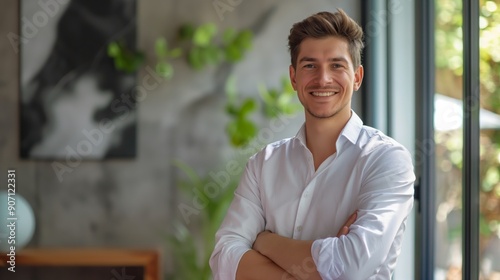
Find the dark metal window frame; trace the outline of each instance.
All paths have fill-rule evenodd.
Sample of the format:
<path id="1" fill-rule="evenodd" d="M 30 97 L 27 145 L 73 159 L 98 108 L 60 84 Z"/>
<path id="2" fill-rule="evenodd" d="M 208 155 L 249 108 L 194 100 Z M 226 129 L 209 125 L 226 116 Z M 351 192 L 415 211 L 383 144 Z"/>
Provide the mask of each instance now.
<path id="1" fill-rule="evenodd" d="M 464 126 L 463 133 L 463 195 L 463 238 L 462 242 L 463 250 L 463 264 L 462 273 L 463 279 L 479 279 L 479 192 L 480 188 L 479 171 L 480 166 L 479 162 L 480 150 L 479 137 L 480 131 L 479 114 L 480 104 L 479 69 L 479 0 L 462 0 L 463 16 L 463 84 L 463 122 Z"/>
<path id="2" fill-rule="evenodd" d="M 435 84 L 434 79 L 435 75 L 434 24 L 435 13 L 434 8 L 434 0 L 415 1 L 416 9 L 416 96 L 416 147 L 416 157 L 419 159 L 415 167 L 417 176 L 416 198 L 418 202 L 416 225 L 416 263 L 416 279 L 434 280 L 435 248 L 434 244 L 435 236 L 435 185 L 434 130 L 434 104 Z"/>

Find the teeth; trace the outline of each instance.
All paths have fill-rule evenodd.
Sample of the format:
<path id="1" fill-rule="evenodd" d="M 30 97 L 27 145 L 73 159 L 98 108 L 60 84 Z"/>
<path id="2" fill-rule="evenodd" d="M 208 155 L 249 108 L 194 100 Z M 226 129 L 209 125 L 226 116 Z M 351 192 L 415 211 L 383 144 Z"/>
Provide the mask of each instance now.
<path id="1" fill-rule="evenodd" d="M 332 96 L 333 95 L 337 93 L 335 92 L 312 92 L 312 95 L 322 97 Z"/>

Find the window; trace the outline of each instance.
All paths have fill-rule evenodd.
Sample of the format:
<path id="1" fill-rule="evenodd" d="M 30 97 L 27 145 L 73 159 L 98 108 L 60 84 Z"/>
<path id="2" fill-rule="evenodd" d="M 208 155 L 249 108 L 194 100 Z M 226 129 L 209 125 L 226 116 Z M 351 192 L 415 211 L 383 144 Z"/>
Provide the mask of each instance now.
<path id="1" fill-rule="evenodd" d="M 420 167 L 419 233 L 422 237 L 416 245 L 424 247 L 418 259 L 417 279 L 482 279 L 487 280 L 500 279 L 500 62 L 500 0 L 465 1 L 457 0 L 429 0 L 417 3 L 417 25 L 423 26 L 417 32 L 418 51 L 417 86 L 417 118 L 422 120 L 417 129 L 417 143 L 424 143 L 428 138 L 428 149 L 420 150 L 423 161 Z"/>
<path id="2" fill-rule="evenodd" d="M 404 243 L 394 276 L 395 280 L 408 279 L 408 275 L 415 275 L 415 279 L 432 280 L 476 279 L 487 280 L 500 279 L 500 47 L 500 0 L 371 0 L 362 2 L 364 27 L 367 37 L 367 46 L 364 56 L 364 63 L 366 70 L 363 93 L 363 116 L 367 124 L 381 129 L 413 151 L 417 178 L 416 190 L 415 219 L 409 218 L 405 239 L 413 244 Z"/>

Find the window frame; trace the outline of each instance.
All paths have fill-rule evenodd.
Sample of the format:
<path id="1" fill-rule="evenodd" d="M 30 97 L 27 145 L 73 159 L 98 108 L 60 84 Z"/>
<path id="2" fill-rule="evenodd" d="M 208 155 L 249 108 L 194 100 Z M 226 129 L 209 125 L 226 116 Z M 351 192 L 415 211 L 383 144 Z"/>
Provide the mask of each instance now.
<path id="1" fill-rule="evenodd" d="M 415 279 L 433 280 L 435 273 L 436 185 L 434 125 L 435 65 L 435 4 L 437 0 L 361 0 L 363 29 L 368 31 L 368 25 L 374 13 L 386 12 L 386 25 L 379 24 L 376 31 L 371 30 L 377 36 L 370 36 L 363 55 L 366 72 L 363 90 L 362 106 L 364 119 L 367 124 L 379 128 L 400 142 L 402 127 L 396 123 L 400 116 L 396 106 L 401 105 L 399 97 L 401 87 L 396 86 L 391 82 L 401 69 L 396 69 L 397 61 L 403 57 L 396 51 L 406 46 L 397 43 L 399 33 L 394 32 L 395 26 L 402 23 L 392 20 L 391 6 L 400 2 L 405 8 L 414 8 L 414 45 L 412 66 L 414 66 L 414 118 L 415 127 L 413 149 L 417 179 L 415 186 L 415 229 L 413 233 L 406 233 L 412 240 L 415 250 L 413 267 Z M 479 97 L 479 0 L 462 0 L 463 14 L 463 59 L 464 63 L 463 108 L 463 173 L 462 258 L 462 279 L 479 279 L 479 128 Z M 399 280 L 397 273 L 399 262 L 394 278 Z M 405 141 L 407 146 L 412 141 Z"/>
<path id="2" fill-rule="evenodd" d="M 480 130 L 480 121 L 479 117 L 480 101 L 479 62 L 480 64 L 479 47 L 479 0 L 462 0 L 463 18 L 463 23 L 462 27 L 463 33 L 463 108 L 463 168 L 462 172 L 463 176 L 462 197 L 463 204 L 462 225 L 462 249 L 463 253 L 462 266 L 462 279 L 468 279 L 475 280 L 479 279 L 479 221 L 480 205 L 479 201 L 480 185 L 480 166 L 479 162 L 480 156 L 480 144 L 479 140 Z"/>
<path id="3" fill-rule="evenodd" d="M 434 106 L 435 84 L 434 80 L 435 74 L 435 42 L 434 37 L 435 23 L 435 13 L 434 0 L 423 0 L 415 2 L 416 20 L 416 54 L 416 151 L 417 163 L 415 167 L 417 178 L 416 193 L 415 197 L 418 210 L 417 218 L 416 247 L 416 268 L 415 279 L 423 279 L 430 280 L 434 279 L 435 263 L 435 234 L 436 200 L 435 196 L 436 182 L 434 150 L 435 145 L 434 138 Z"/>

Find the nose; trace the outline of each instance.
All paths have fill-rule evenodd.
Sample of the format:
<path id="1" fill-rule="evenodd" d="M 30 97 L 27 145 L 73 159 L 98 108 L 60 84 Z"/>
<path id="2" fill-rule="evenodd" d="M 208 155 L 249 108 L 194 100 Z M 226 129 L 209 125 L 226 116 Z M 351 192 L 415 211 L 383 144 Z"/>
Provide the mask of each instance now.
<path id="1" fill-rule="evenodd" d="M 319 86 L 323 87 L 332 84 L 332 77 L 331 73 L 328 68 L 324 67 L 323 67 L 318 70 L 318 74 L 317 81 L 319 85 Z"/>

